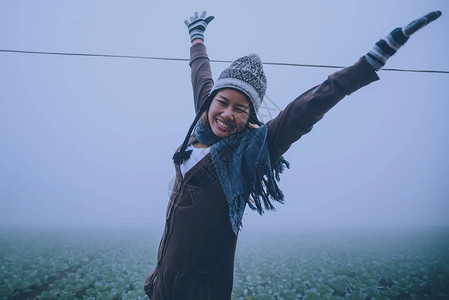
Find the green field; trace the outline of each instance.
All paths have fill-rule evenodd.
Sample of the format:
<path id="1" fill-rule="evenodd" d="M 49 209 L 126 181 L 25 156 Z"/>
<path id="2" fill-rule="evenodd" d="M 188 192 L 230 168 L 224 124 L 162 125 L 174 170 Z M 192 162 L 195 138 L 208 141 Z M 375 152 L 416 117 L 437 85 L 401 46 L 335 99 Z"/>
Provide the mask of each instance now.
<path id="1" fill-rule="evenodd" d="M 389 231 L 352 234 L 343 232 L 330 234 L 320 232 L 298 233 L 280 236 L 273 234 L 262 235 L 242 233 L 239 240 L 236 260 L 233 299 L 449 299 L 449 230 Z M 90 230 L 68 231 L 1 231 L 0 236 L 0 255 L 1 259 L 0 276 L 0 299 L 146 299 L 142 287 L 145 276 L 155 263 L 155 259 L 160 235 L 141 231 L 100 231 Z"/>

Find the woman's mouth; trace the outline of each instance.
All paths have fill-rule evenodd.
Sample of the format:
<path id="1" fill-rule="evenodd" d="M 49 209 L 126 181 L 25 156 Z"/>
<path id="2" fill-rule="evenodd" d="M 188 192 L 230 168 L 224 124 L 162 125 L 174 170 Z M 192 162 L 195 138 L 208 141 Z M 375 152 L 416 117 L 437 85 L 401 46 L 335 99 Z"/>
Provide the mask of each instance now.
<path id="1" fill-rule="evenodd" d="M 232 126 L 221 121 L 217 119 L 216 118 L 216 123 L 218 126 L 220 130 L 225 131 L 229 131 L 232 127 Z"/>

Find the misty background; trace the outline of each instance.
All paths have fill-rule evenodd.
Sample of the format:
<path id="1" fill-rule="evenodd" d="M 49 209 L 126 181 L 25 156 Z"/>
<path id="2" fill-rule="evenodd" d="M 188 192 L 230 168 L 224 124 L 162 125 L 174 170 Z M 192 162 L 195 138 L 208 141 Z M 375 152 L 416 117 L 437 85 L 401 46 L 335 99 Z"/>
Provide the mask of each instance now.
<path id="1" fill-rule="evenodd" d="M 5 228 L 140 228 L 160 232 L 163 227 L 171 180 L 175 177 L 172 156 L 181 143 L 194 117 L 189 62 L 136 59 L 24 54 L 0 52 L 0 227 Z M 442 10 L 443 16 L 414 35 L 387 63 L 386 68 L 449 70 L 448 47 L 449 1 L 364 1 L 233 1 L 201 1 L 0 1 L 0 50 L 17 50 L 188 58 L 190 41 L 184 21 L 195 12 L 205 10 L 216 17 L 207 28 L 205 41 L 210 59 L 232 60 L 250 53 L 258 53 L 265 62 L 350 66 L 392 30 L 434 10 Z M 449 127 L 449 74 L 379 71 L 380 80 L 352 94 L 327 113 L 311 132 L 296 142 L 284 156 L 292 165 L 281 177 L 280 185 L 285 195 L 285 203 L 262 217 L 247 208 L 243 231 L 324 228 L 365 228 L 449 226 L 449 144 L 447 131 Z M 337 69 L 264 65 L 268 83 L 266 106 L 261 108 L 262 120 L 267 121 L 304 91 L 321 82 Z M 214 80 L 229 63 L 212 63 Z"/>

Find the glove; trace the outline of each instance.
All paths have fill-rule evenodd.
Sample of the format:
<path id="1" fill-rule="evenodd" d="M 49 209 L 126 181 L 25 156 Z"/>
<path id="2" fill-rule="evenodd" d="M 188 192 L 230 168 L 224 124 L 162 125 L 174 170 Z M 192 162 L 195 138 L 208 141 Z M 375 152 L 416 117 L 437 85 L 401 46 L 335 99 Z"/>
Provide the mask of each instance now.
<path id="1" fill-rule="evenodd" d="M 206 18 L 206 13 L 204 10 L 201 15 L 202 16 L 198 16 L 198 12 L 195 12 L 193 17 L 190 18 L 190 21 L 186 20 L 185 19 L 185 23 L 188 28 L 190 36 L 191 42 L 196 39 L 202 39 L 204 42 L 204 33 L 207 26 L 214 18 L 214 16 L 210 16 Z"/>
<path id="2" fill-rule="evenodd" d="M 410 35 L 436 19 L 441 15 L 441 11 L 434 11 L 429 13 L 424 16 L 413 21 L 403 28 L 397 28 L 390 32 L 385 38 L 378 41 L 373 48 L 365 55 L 365 59 L 371 64 L 376 71 L 380 70 L 385 64 L 388 58 L 395 54 L 398 49 L 409 39 Z"/>

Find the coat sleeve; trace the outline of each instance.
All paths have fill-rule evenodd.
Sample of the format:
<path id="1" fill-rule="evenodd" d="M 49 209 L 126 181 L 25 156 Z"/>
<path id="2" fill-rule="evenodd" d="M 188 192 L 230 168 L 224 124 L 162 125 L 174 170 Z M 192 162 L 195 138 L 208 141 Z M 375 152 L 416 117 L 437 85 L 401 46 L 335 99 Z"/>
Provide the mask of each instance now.
<path id="1" fill-rule="evenodd" d="M 195 113 L 198 113 L 201 105 L 207 98 L 212 88 L 214 83 L 212 77 L 210 63 L 209 58 L 208 58 L 205 45 L 202 43 L 198 43 L 191 46 L 190 51 L 190 56 L 191 78 L 193 90 Z"/>
<path id="2" fill-rule="evenodd" d="M 286 108 L 278 114 L 279 115 L 267 123 L 268 133 L 268 145 L 270 152 L 270 157 L 273 164 L 289 149 L 291 145 L 303 135 L 311 131 L 313 125 L 319 121 L 324 115 L 328 111 L 336 104 L 347 95 L 374 81 L 379 79 L 376 72 L 362 56 L 354 65 L 337 72 L 331 75 L 322 83 L 310 89 L 288 104 Z"/>

